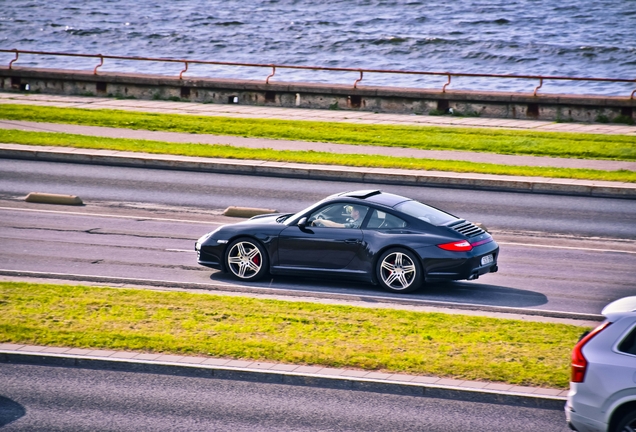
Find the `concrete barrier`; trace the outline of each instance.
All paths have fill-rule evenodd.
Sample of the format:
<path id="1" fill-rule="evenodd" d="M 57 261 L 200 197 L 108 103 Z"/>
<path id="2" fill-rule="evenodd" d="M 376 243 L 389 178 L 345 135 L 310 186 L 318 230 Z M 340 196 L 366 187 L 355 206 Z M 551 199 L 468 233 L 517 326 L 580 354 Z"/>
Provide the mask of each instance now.
<path id="1" fill-rule="evenodd" d="M 235 217 L 248 218 L 259 215 L 266 214 L 277 213 L 277 211 L 273 209 L 253 208 L 245 207 L 241 207 L 229 206 L 223 213 L 224 216 Z"/>
<path id="2" fill-rule="evenodd" d="M 66 195 L 45 193 L 33 192 L 26 195 L 25 201 L 35 203 L 57 204 L 62 205 L 83 205 L 83 201 L 80 197 L 73 195 Z"/>

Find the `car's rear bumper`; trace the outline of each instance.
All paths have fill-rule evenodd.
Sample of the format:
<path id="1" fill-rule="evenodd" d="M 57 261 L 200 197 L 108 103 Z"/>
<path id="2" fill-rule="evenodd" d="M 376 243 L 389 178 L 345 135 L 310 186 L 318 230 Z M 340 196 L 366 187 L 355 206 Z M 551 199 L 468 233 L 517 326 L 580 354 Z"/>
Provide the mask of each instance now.
<path id="1" fill-rule="evenodd" d="M 580 384 L 574 383 L 570 383 L 570 391 L 564 409 L 567 424 L 569 428 L 578 432 L 604 432 L 608 430 L 608 424 L 604 422 L 605 418 L 601 412 L 599 407 L 582 404 L 577 399 L 577 391 Z"/>
<path id="2" fill-rule="evenodd" d="M 480 246 L 479 250 L 475 249 L 473 253 L 452 257 L 452 252 L 449 252 L 449 258 L 434 259 L 428 259 L 423 262 L 427 282 L 438 281 L 463 280 L 473 280 L 484 274 L 498 272 L 498 257 L 499 249 L 495 242 L 490 242 L 488 247 Z M 488 255 L 492 256 L 492 261 L 487 263 L 482 264 L 482 259 Z"/>
<path id="3" fill-rule="evenodd" d="M 493 273 L 498 271 L 498 266 L 496 262 L 485 266 L 475 267 L 468 265 L 461 266 L 461 268 L 448 268 L 447 271 L 432 271 L 426 273 L 426 282 L 438 281 L 461 280 L 475 280 L 480 276 L 489 273 Z"/>
<path id="4" fill-rule="evenodd" d="M 566 408 L 566 423 L 570 429 L 574 430 L 578 432 L 602 432 L 607 431 L 607 425 L 603 423 L 586 417 L 579 414 L 575 412 L 569 412 Z"/>

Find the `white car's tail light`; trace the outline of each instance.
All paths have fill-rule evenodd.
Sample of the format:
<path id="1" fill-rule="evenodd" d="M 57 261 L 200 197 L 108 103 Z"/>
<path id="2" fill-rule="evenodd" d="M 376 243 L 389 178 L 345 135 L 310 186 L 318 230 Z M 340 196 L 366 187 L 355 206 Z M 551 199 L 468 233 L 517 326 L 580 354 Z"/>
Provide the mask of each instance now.
<path id="1" fill-rule="evenodd" d="M 611 324 L 608 320 L 602 324 L 598 326 L 590 332 L 583 336 L 575 346 L 572 352 L 571 372 L 571 382 L 576 383 L 580 383 L 584 382 L 586 370 L 587 370 L 588 363 L 582 352 L 583 347 L 592 339 Z"/>

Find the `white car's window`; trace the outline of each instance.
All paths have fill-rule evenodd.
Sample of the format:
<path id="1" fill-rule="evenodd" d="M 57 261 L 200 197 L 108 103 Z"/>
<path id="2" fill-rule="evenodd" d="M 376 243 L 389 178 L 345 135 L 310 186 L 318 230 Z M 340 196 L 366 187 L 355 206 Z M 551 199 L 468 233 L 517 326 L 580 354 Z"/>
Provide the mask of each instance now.
<path id="1" fill-rule="evenodd" d="M 618 347 L 618 350 L 625 353 L 630 354 L 636 355 L 636 325 L 627 336 L 621 342 Z"/>

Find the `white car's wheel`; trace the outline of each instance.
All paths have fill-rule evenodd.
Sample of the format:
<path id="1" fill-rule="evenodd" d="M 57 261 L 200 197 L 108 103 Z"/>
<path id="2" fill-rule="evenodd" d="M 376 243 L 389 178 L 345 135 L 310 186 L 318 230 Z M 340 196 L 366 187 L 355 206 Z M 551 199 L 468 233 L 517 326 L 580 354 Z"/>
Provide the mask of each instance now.
<path id="1" fill-rule="evenodd" d="M 631 411 L 626 414 L 619 422 L 617 428 L 614 430 L 617 432 L 631 432 L 636 431 L 636 411 Z"/>

